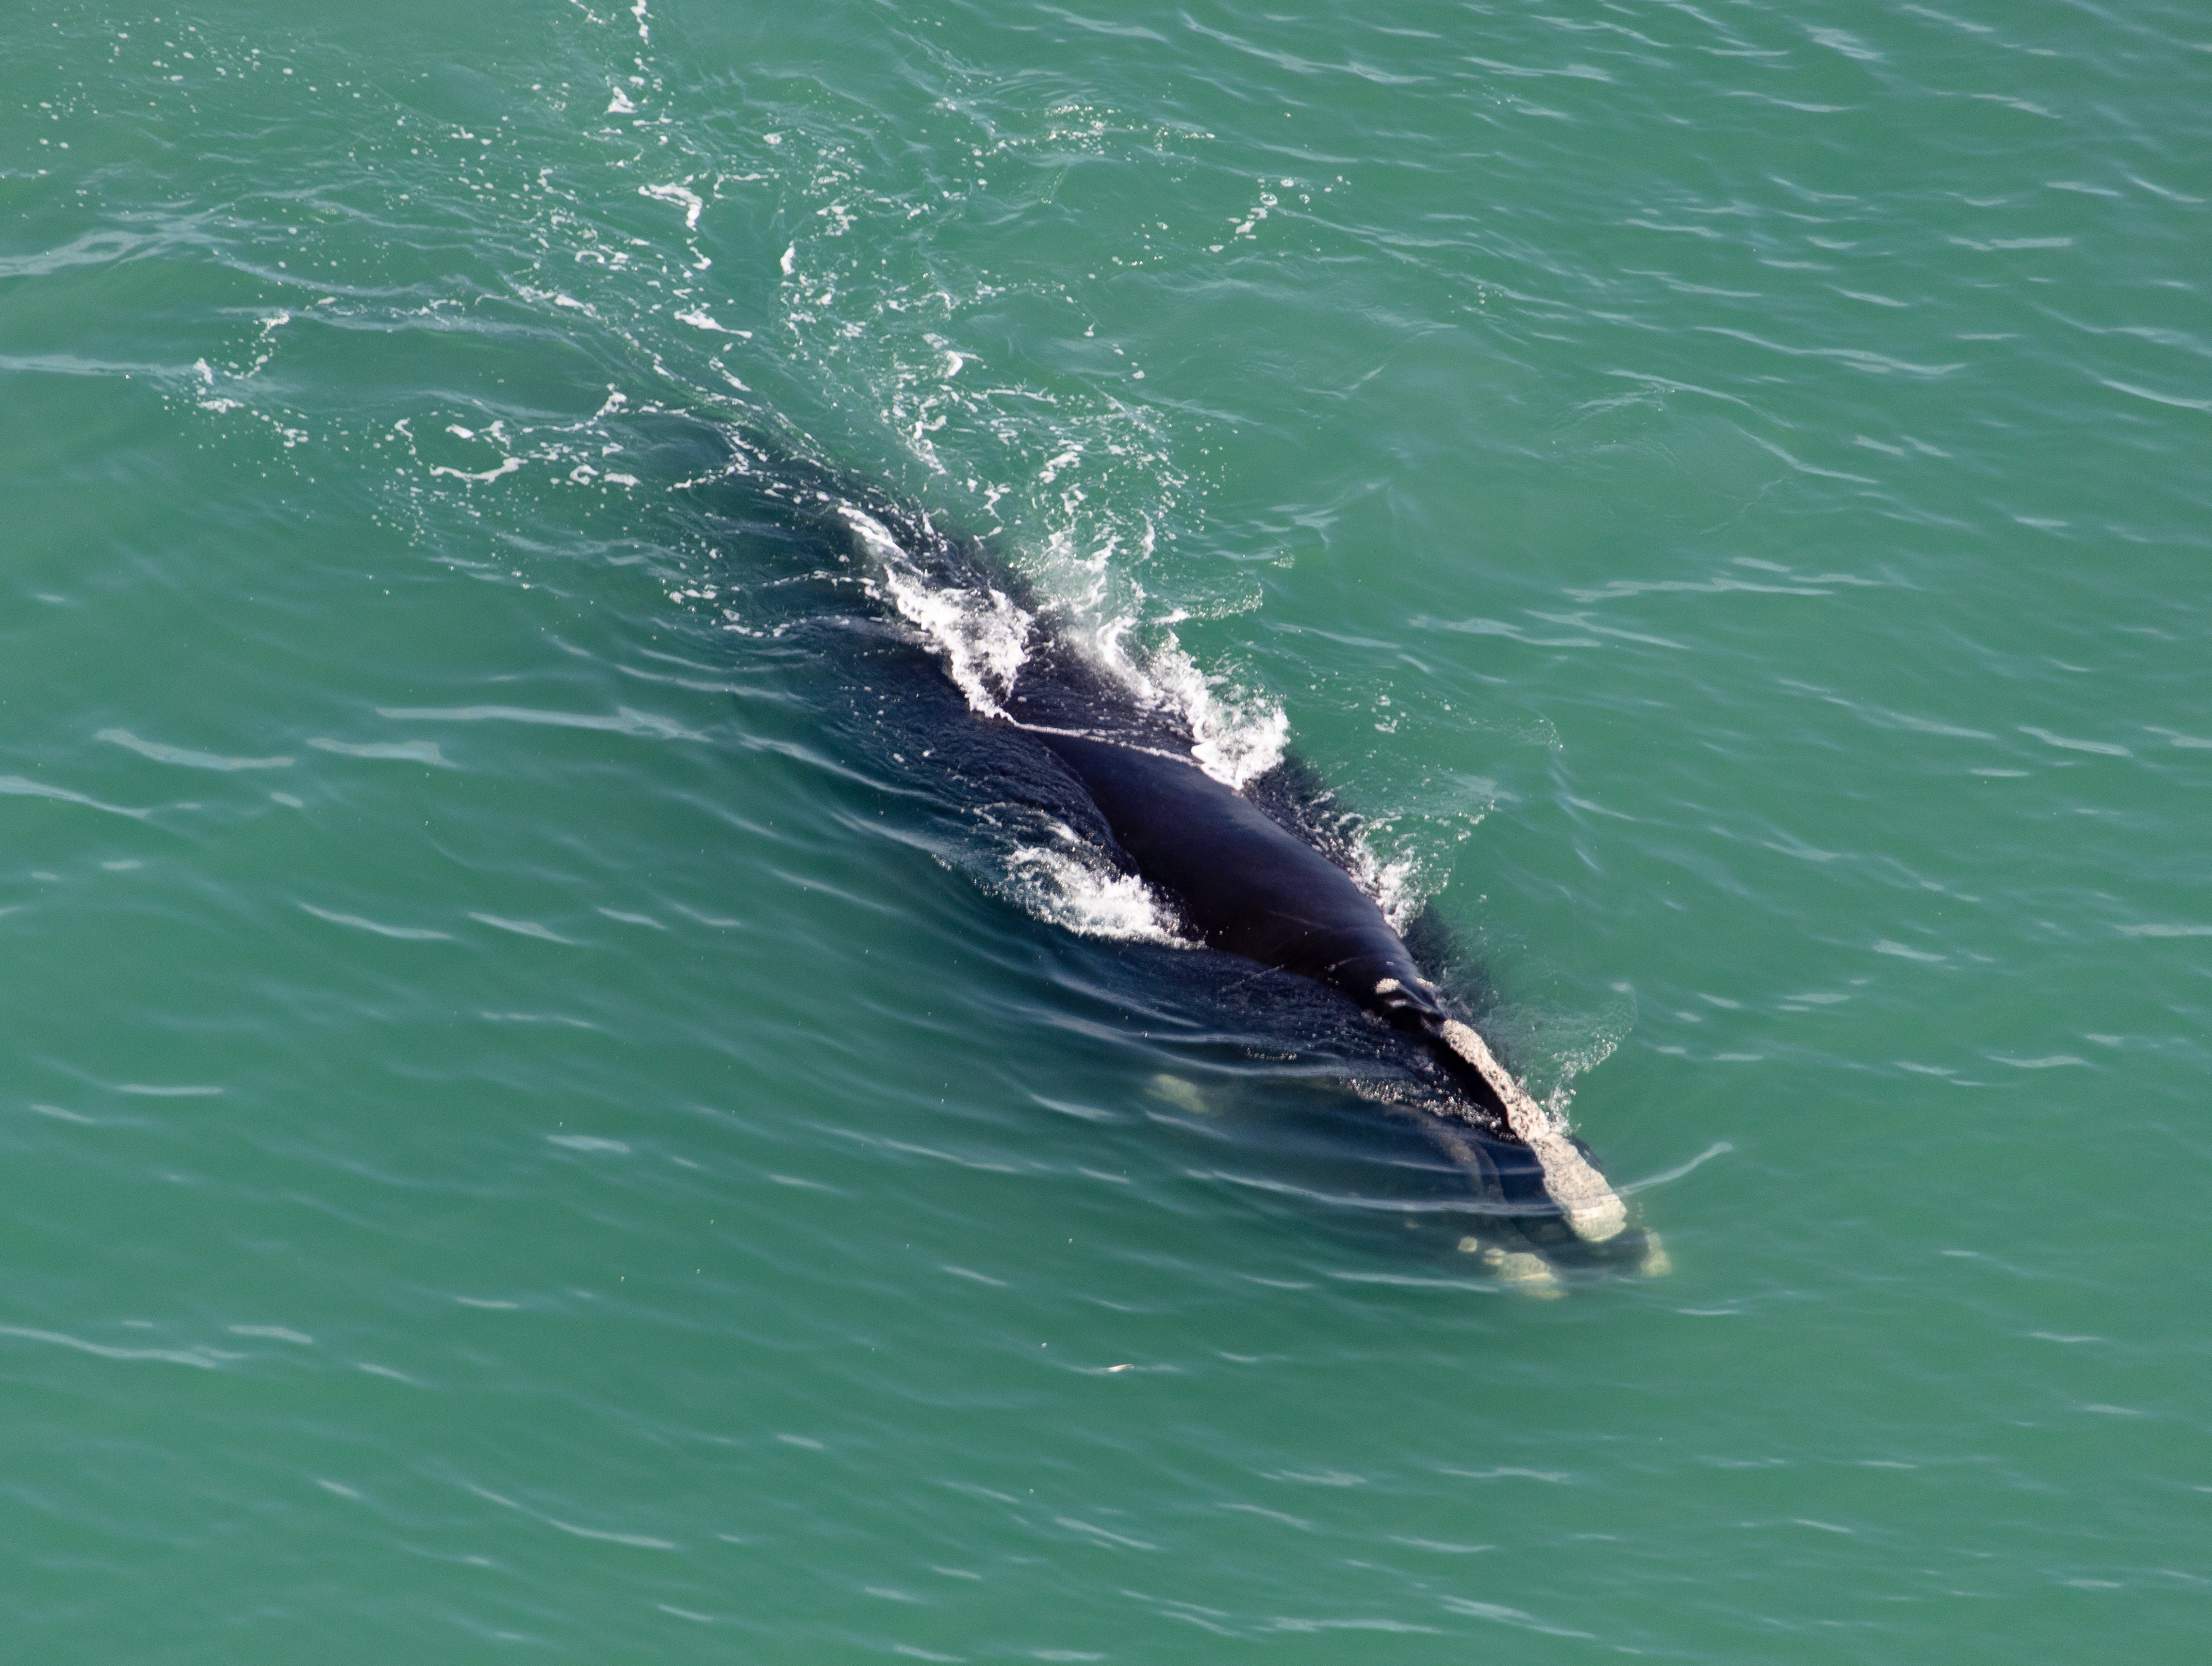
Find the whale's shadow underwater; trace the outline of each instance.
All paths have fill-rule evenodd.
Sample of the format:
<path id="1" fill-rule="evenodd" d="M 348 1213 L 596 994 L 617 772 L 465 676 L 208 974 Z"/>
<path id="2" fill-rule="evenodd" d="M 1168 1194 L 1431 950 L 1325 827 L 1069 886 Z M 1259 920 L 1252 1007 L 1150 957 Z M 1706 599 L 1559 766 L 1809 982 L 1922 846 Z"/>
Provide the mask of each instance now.
<path id="1" fill-rule="evenodd" d="M 1259 1000 L 1274 1009 L 1267 1030 L 1324 1035 L 1355 1091 L 1387 1109 L 1378 1125 L 1419 1130 L 1457 1195 L 1426 1205 L 1476 1216 L 1460 1243 L 1503 1275 L 1544 1284 L 1557 1269 L 1662 1271 L 1664 1254 L 1559 1114 L 1535 1100 L 1481 1034 L 1476 1002 L 1440 983 L 1450 944 L 1427 916 L 1402 935 L 1357 881 L 1358 824 L 1293 755 L 1237 790 L 1200 766 L 1188 710 L 1127 676 L 977 539 L 949 529 L 875 483 L 719 429 L 678 442 L 698 462 L 679 488 L 711 548 L 744 550 L 743 570 L 714 574 L 737 629 L 848 667 L 846 725 L 875 730 L 874 751 L 999 854 L 1000 873 L 1039 862 L 1082 869 L 1095 886 L 1142 886 L 1167 903 L 1183 946 L 1159 952 L 1195 975 L 1170 976 L 1168 1000 L 1214 1007 L 1221 1018 Z M 1192 1084 L 1164 1074 L 1152 1090 L 1168 1108 L 1199 1109 Z"/>

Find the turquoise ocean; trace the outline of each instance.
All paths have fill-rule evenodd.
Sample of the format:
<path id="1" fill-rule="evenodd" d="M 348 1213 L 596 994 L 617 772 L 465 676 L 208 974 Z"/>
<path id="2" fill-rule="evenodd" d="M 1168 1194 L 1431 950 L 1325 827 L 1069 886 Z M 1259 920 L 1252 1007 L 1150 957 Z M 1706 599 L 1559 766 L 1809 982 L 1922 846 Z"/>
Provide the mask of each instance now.
<path id="1" fill-rule="evenodd" d="M 2212 13 L 2159 0 L 1562 0 L 1556 5 L 1199 0 L 13 2 L 0 19 L 0 1652 L 35 1662 L 839 1661 L 1984 1663 L 2201 1661 L 2212 1635 L 2212 1289 L 2204 1270 L 2212 1141 Z M 865 667 L 775 623 L 789 554 L 714 514 L 715 435 L 821 461 L 975 536 L 1190 721 L 1236 779 L 1294 752 L 1359 817 L 1365 879 L 1399 915 L 1440 924 L 1488 1031 L 1629 1191 L 1672 1270 L 1547 1285 L 1458 1247 L 1467 1223 L 1396 1183 L 1419 1164 L 1325 1046 L 1260 1045 L 1140 891 L 936 800 Z"/>

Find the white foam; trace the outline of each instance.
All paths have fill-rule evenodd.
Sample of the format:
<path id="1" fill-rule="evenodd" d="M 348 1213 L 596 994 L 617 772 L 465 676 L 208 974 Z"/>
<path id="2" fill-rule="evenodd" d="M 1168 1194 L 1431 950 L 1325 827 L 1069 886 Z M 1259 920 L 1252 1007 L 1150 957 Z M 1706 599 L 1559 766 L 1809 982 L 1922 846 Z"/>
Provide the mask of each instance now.
<path id="1" fill-rule="evenodd" d="M 1363 842 L 1354 841 L 1349 845 L 1350 876 L 1359 889 L 1376 903 L 1394 930 L 1402 933 L 1427 901 L 1431 891 L 1423 882 L 1422 865 L 1415 856 L 1406 854 L 1385 860 Z M 1287 737 L 1287 722 L 1284 725 L 1284 739 Z"/>
<path id="2" fill-rule="evenodd" d="M 1035 916 L 1083 935 L 1112 940 L 1142 941 L 1186 947 L 1191 945 L 1179 932 L 1172 910 L 1140 879 L 1114 870 L 1083 849 L 1026 846 L 1014 850 L 1006 883 L 1015 902 Z"/>
<path id="3" fill-rule="evenodd" d="M 651 198 L 673 203 L 685 208 L 685 227 L 694 229 L 697 227 L 704 204 L 701 197 L 683 185 L 639 185 L 638 194 Z"/>
<path id="4" fill-rule="evenodd" d="M 1238 697 L 1224 678 L 1208 678 L 1167 628 L 1148 648 L 1133 645 L 1142 628 L 1143 591 L 1133 583 L 1122 597 L 1112 594 L 1109 563 L 1115 551 L 1112 539 L 1090 556 L 1078 557 L 1066 539 L 1054 539 L 1039 583 L 1060 590 L 1052 599 L 1053 632 L 1124 689 L 1136 707 L 1179 721 L 1193 736 L 1191 758 L 1217 779 L 1239 790 L 1280 762 L 1289 736 L 1288 717 L 1273 701 Z M 880 520 L 849 505 L 840 509 L 868 558 L 870 583 L 941 654 L 949 673 L 979 714 L 1006 718 L 1006 707 L 1040 629 L 1039 618 L 996 588 L 950 585 L 919 567 Z"/>
<path id="5" fill-rule="evenodd" d="M 916 565 L 883 523 L 849 505 L 840 509 L 872 564 L 868 581 L 902 617 L 920 629 L 943 657 L 948 673 L 978 714 L 1001 718 L 1021 666 L 1027 661 L 1034 618 L 996 589 L 973 589 L 938 582 Z"/>
<path id="6" fill-rule="evenodd" d="M 1190 615 L 1177 611 L 1148 620 L 1146 588 L 1124 569 L 1148 561 L 1157 551 L 1157 532 L 1147 518 L 1133 550 L 1123 552 L 1117 532 L 1109 527 L 1088 553 L 1080 551 L 1073 535 L 1062 531 L 1048 540 L 1042 580 L 1062 587 L 1057 630 L 1124 689 L 1138 706 L 1178 721 L 1192 736 L 1191 757 L 1208 775 L 1239 790 L 1280 763 L 1289 736 L 1288 719 L 1277 701 L 1249 695 L 1226 677 L 1208 675 L 1182 646 L 1173 628 Z"/>
<path id="7" fill-rule="evenodd" d="M 430 475 L 447 477 L 482 483 L 493 482 L 509 473 L 521 469 L 524 465 L 523 459 L 511 455 L 490 470 L 473 472 L 443 465 L 434 465 L 429 469 Z"/>
<path id="8" fill-rule="evenodd" d="M 1239 790 L 1281 763 L 1289 737 L 1288 718 L 1278 702 L 1239 696 L 1224 678 L 1207 677 L 1170 629 L 1140 666 L 1133 664 L 1127 677 L 1152 704 L 1166 707 L 1179 714 L 1193 734 L 1192 757 L 1210 775 Z"/>

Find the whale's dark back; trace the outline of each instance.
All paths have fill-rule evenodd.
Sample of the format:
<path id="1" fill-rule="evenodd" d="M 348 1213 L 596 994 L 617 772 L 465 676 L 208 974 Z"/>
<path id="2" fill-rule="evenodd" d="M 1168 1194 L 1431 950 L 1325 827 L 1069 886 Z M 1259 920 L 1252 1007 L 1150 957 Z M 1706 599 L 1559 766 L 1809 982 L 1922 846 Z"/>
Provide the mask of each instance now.
<path id="1" fill-rule="evenodd" d="M 1080 779 L 1138 872 L 1176 899 L 1192 927 L 1209 945 L 1313 978 L 1367 1004 L 1377 983 L 1388 978 L 1410 987 L 1421 976 L 1405 945 L 1376 904 L 1343 870 L 1225 785 L 1188 762 L 1147 749 L 1060 734 L 1041 737 Z"/>

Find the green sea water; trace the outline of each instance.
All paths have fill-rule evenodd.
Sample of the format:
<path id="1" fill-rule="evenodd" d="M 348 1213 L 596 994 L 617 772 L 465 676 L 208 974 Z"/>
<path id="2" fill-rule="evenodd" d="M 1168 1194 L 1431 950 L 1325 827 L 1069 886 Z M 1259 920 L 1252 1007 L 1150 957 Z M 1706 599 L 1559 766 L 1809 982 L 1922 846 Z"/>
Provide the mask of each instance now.
<path id="1" fill-rule="evenodd" d="M 2205 1218 L 2212 787 L 2212 20 L 2179 3 L 1259 4 L 1245 0 L 85 5 L 17 0 L 0 19 L 0 1612 L 9 1658 L 58 1662 L 864 1661 L 2192 1662 L 2212 1629 Z M 1633 1195 L 1674 1270 L 1545 1293 L 1496 1276 L 1429 1213 L 1362 1207 L 1358 1105 L 1295 1056 L 1263 1057 L 1130 980 L 1163 960 L 1099 900 L 995 881 L 836 721 L 853 674 L 754 626 L 761 550 L 718 535 L 655 437 L 694 418 L 827 459 L 968 528 L 1188 678 L 1182 696 L 1250 757 L 1289 741 L 1353 808 L 1394 907 L 1431 906 L 1497 998 L 1486 1024 Z"/>

